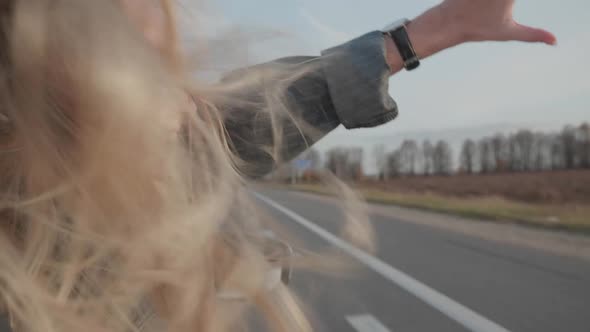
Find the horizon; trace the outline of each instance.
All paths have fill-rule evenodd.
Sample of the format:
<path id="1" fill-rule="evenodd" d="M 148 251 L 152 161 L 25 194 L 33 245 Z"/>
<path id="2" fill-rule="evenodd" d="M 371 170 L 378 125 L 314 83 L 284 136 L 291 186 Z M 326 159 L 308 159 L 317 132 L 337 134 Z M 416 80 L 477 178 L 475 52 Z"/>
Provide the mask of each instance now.
<path id="1" fill-rule="evenodd" d="M 590 123 L 588 120 L 577 123 L 552 124 L 546 123 L 535 126 L 529 126 L 521 124 L 515 124 L 504 123 L 483 125 L 479 125 L 468 127 L 426 130 L 418 130 L 403 132 L 394 132 L 387 134 L 381 134 L 373 135 L 368 132 L 363 136 L 358 137 L 354 143 L 343 144 L 337 140 L 329 139 L 322 139 L 311 148 L 320 153 L 323 163 L 326 153 L 335 148 L 346 148 L 348 149 L 359 148 L 363 149 L 362 161 L 363 169 L 366 175 L 375 175 L 377 168 L 376 163 L 373 153 L 373 149 L 379 145 L 384 145 L 386 153 L 391 153 L 400 147 L 404 140 L 412 140 L 416 142 L 420 145 L 427 140 L 434 144 L 440 140 L 447 142 L 450 146 L 452 153 L 453 161 L 456 163 L 459 157 L 461 146 L 465 140 L 470 139 L 476 142 L 484 138 L 500 134 L 500 135 L 509 136 L 516 133 L 521 130 L 529 130 L 534 133 L 551 134 L 559 134 L 565 126 L 571 126 L 578 127 L 585 123 Z M 341 128 L 336 130 L 345 130 Z"/>
<path id="2" fill-rule="evenodd" d="M 490 126 L 505 125 L 507 130 L 516 124 L 525 127 L 559 128 L 566 124 L 577 124 L 590 120 L 590 80 L 587 76 L 590 70 L 590 21 L 584 17 L 590 9 L 590 1 L 570 0 L 558 3 L 548 0 L 516 0 L 515 18 L 524 24 L 541 27 L 553 32 L 559 40 L 556 47 L 512 42 L 496 43 L 473 43 L 448 50 L 424 61 L 420 69 L 411 73 L 401 72 L 390 79 L 390 94 L 399 105 L 400 114 L 394 121 L 376 128 L 348 130 L 339 127 L 315 145 L 319 149 L 333 145 L 350 146 L 369 137 L 383 137 L 420 132 L 447 131 Z M 199 26 L 198 31 L 214 41 L 211 61 L 221 71 L 262 62 L 289 55 L 318 55 L 320 51 L 381 27 L 401 17 L 412 18 L 440 1 L 364 0 L 362 6 L 351 0 L 342 1 L 328 0 L 317 2 L 310 0 L 257 0 L 255 4 L 238 0 L 218 0 L 209 6 L 194 8 Z"/>

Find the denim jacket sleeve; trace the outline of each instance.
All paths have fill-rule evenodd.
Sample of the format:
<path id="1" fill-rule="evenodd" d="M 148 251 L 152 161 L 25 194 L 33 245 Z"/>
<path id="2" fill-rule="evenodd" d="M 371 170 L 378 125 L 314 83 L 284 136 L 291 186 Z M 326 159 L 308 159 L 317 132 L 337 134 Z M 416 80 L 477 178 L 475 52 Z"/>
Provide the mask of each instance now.
<path id="1" fill-rule="evenodd" d="M 266 81 L 260 73 L 268 69 L 295 71 L 303 70 L 304 74 L 290 82 L 285 91 L 286 99 L 285 104 L 290 116 L 280 120 L 282 124 L 279 138 L 273 128 L 273 119 L 270 113 L 259 112 L 256 108 L 256 103 L 242 102 L 233 107 L 231 102 L 220 106 L 225 115 L 224 119 L 228 140 L 233 151 L 242 161 L 236 166 L 240 172 L 249 177 L 260 177 L 272 171 L 279 163 L 289 161 L 298 155 L 326 134 L 341 124 L 348 129 L 374 127 L 394 119 L 398 112 L 396 104 L 388 92 L 389 68 L 386 62 L 384 37 L 381 32 L 375 31 L 333 48 L 323 51 L 320 57 L 289 57 L 248 68 L 235 71 L 223 78 L 222 82 L 231 83 L 248 75 L 257 75 L 263 78 L 255 80 L 238 97 L 247 101 L 258 100 L 276 83 L 271 79 Z M 278 156 L 270 153 L 268 148 L 278 144 Z M 311 131 L 301 129 L 301 124 L 291 119 L 300 119 Z"/>

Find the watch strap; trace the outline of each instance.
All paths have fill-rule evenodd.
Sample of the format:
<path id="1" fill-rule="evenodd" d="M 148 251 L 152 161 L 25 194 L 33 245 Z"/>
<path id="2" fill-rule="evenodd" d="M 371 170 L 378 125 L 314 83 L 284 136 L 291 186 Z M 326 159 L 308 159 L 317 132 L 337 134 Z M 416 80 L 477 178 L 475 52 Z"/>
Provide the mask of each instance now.
<path id="1" fill-rule="evenodd" d="M 404 63 L 404 67 L 408 70 L 413 70 L 419 67 L 420 63 L 419 58 L 416 53 L 407 32 L 406 25 L 410 21 L 406 21 L 398 26 L 386 32 L 392 39 L 397 48 Z"/>

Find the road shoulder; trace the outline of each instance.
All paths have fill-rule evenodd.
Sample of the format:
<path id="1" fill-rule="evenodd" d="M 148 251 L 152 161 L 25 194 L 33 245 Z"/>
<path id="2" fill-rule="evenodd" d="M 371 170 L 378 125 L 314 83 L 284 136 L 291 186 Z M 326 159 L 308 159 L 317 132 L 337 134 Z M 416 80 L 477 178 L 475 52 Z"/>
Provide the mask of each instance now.
<path id="1" fill-rule="evenodd" d="M 590 261 L 590 236 L 568 232 L 543 229 L 510 223 L 491 222 L 414 209 L 390 205 L 384 205 L 368 203 L 368 209 L 369 213 L 392 218 L 399 221 L 423 225 L 496 242 L 512 245 L 522 246 L 554 254 L 579 258 Z M 308 198 L 322 201 L 329 204 L 338 204 L 337 200 L 328 196 L 296 191 L 292 191 L 293 195 L 298 195 Z"/>

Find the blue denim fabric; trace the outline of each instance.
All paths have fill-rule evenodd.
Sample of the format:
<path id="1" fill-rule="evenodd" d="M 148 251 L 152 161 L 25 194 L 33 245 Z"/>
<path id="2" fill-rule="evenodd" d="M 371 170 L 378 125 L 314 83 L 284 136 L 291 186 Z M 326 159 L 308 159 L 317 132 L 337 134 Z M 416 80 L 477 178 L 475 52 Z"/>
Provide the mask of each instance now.
<path id="1" fill-rule="evenodd" d="M 237 70 L 225 76 L 222 83 L 238 82 L 246 77 L 255 77 L 245 87 L 235 92 L 237 101 L 249 100 L 253 102 L 219 105 L 225 114 L 225 127 L 234 152 L 245 162 L 237 168 L 244 174 L 250 177 L 260 177 L 272 171 L 278 164 L 291 160 L 318 140 L 341 124 L 349 129 L 379 126 L 397 117 L 398 112 L 397 105 L 388 93 L 388 85 L 390 70 L 386 61 L 384 36 L 379 30 L 364 35 L 339 46 L 323 51 L 321 57 L 297 56 L 284 58 L 247 68 Z M 261 114 L 253 105 L 282 81 L 266 73 L 294 73 L 297 79 L 291 80 L 285 91 L 285 103 L 292 117 L 284 117 L 280 139 L 274 136 L 270 118 Z M 270 156 L 268 150 L 280 141 L 280 156 Z M 312 136 L 300 130 L 300 123 L 315 128 L 315 132 Z M 300 119 L 298 124 L 292 119 Z"/>
<path id="2" fill-rule="evenodd" d="M 338 116 L 342 124 L 347 128 L 373 127 L 387 122 L 395 118 L 398 113 L 397 105 L 388 93 L 390 71 L 385 58 L 385 45 L 383 32 L 375 31 L 362 36 L 344 44 L 324 51 L 321 58 L 324 75 L 327 82 L 331 98 Z"/>

